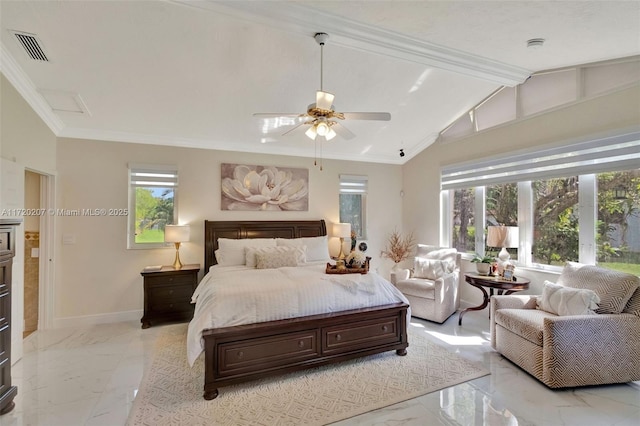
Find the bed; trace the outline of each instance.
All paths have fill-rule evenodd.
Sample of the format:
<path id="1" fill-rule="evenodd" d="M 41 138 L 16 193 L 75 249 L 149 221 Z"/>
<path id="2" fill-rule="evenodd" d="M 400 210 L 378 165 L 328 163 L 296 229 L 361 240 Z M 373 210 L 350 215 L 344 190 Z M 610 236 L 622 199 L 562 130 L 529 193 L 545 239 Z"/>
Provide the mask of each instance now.
<path id="1" fill-rule="evenodd" d="M 409 305 L 404 301 L 375 306 L 255 323 L 213 328 L 202 328 L 197 335 L 204 352 L 205 372 L 203 397 L 207 400 L 216 398 L 221 387 L 266 377 L 343 361 L 372 354 L 395 350 L 397 355 L 404 356 L 407 352 L 407 321 Z M 312 221 L 205 221 L 205 272 L 218 263 L 215 254 L 218 249 L 218 239 L 275 238 L 289 239 L 326 236 L 326 225 L 324 220 Z M 377 274 L 369 273 L 377 279 L 381 279 Z M 190 333 L 195 320 L 195 316 L 190 325 Z"/>

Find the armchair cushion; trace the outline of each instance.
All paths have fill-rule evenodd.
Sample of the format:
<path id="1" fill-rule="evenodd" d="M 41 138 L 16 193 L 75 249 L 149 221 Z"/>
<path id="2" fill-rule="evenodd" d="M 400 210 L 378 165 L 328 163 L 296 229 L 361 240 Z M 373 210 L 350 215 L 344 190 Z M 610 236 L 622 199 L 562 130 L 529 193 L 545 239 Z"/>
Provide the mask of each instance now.
<path id="1" fill-rule="evenodd" d="M 540 310 L 530 309 L 499 309 L 496 314 L 495 320 L 497 324 L 529 341 L 541 347 L 543 342 L 544 318 L 552 318 L 557 316 L 554 314 Z"/>
<path id="2" fill-rule="evenodd" d="M 592 290 L 586 289 L 579 289 L 568 287 L 545 281 L 542 296 L 539 298 L 538 309 L 561 316 L 595 314 L 594 310 L 598 308 L 598 304 L 600 300 L 599 296 Z"/>
<path id="3" fill-rule="evenodd" d="M 591 289 L 599 296 L 600 300 L 599 307 L 594 311 L 599 314 L 617 314 L 622 312 L 625 308 L 629 300 L 640 285 L 640 278 L 631 274 L 611 270 L 591 265 L 585 265 L 574 262 L 567 262 L 558 280 L 558 283 L 568 287 L 583 289 Z"/>
<path id="4" fill-rule="evenodd" d="M 435 299 L 435 292 L 436 282 L 431 280 L 416 278 L 410 278 L 399 282 L 399 287 L 402 293 L 406 296 L 414 296 L 423 298 L 428 299 Z"/>

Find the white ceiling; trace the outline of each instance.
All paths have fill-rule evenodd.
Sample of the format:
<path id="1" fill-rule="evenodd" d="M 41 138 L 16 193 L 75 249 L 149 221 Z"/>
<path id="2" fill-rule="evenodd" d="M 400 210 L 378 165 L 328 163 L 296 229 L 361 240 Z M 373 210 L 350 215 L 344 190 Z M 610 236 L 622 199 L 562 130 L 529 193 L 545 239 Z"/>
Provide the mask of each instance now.
<path id="1" fill-rule="evenodd" d="M 337 111 L 388 111 L 392 117 L 390 122 L 346 121 L 342 124 L 358 136 L 348 142 L 338 138 L 323 144 L 323 157 L 402 164 L 434 141 L 437 133 L 501 85 L 517 85 L 533 72 L 640 54 L 640 2 L 594 1 L 311 1 L 266 2 L 228 1 L 0 1 L 2 55 L 0 65 L 6 76 L 58 136 L 306 156 L 314 156 L 314 143 L 304 136 L 304 129 L 282 136 L 290 127 L 273 128 L 274 121 L 266 123 L 252 116 L 254 112 L 304 113 L 320 86 L 320 49 L 312 37 L 317 32 L 328 32 L 331 37 L 324 50 L 324 90 L 334 93 Z M 32 33 L 38 37 L 51 62 L 30 60 L 10 30 Z M 66 110 L 83 103 L 89 111 L 84 113 L 51 110 L 51 102 L 57 99 L 67 104 L 55 108 Z M 527 49 L 526 41 L 538 37 L 546 39 L 543 49 Z M 403 159 L 397 155 L 401 147 L 407 154 Z M 264 135 L 265 123 L 271 132 Z"/>

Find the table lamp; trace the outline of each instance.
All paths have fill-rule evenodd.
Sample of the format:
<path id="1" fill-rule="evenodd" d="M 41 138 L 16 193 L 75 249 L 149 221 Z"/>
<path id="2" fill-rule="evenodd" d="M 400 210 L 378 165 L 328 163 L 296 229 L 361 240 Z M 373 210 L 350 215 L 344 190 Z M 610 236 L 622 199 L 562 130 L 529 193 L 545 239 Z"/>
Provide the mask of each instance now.
<path id="1" fill-rule="evenodd" d="M 171 242 L 175 244 L 176 254 L 175 259 L 173 265 L 174 269 L 179 270 L 183 265 L 180 260 L 179 253 L 179 248 L 181 243 L 189 241 L 190 235 L 190 229 L 188 225 L 165 225 L 164 240 L 166 242 Z"/>
<path id="2" fill-rule="evenodd" d="M 492 247 L 501 247 L 501 250 L 498 255 L 499 260 L 498 264 L 500 272 L 504 271 L 504 266 L 509 263 L 510 255 L 506 248 L 514 248 L 518 247 L 519 239 L 519 234 L 518 227 L 501 225 L 499 226 L 489 226 L 487 236 L 487 246 Z"/>
<path id="3" fill-rule="evenodd" d="M 343 249 L 344 239 L 351 237 L 351 223 L 334 223 L 333 228 L 333 237 L 340 237 L 340 251 L 338 256 L 338 260 L 344 261 L 345 257 Z"/>

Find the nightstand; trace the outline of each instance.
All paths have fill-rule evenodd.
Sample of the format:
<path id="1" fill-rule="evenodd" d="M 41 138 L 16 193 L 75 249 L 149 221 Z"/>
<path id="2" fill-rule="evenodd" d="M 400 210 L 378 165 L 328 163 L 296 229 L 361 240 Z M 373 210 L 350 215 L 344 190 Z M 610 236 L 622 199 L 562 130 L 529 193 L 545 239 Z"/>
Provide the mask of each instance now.
<path id="1" fill-rule="evenodd" d="M 192 295 L 198 284 L 198 273 L 200 269 L 200 264 L 183 265 L 181 269 L 177 270 L 172 266 L 164 266 L 158 271 L 141 271 L 144 281 L 144 313 L 141 321 L 143 329 L 149 328 L 152 322 L 173 321 L 188 321 L 192 319 L 195 305 L 190 303 Z"/>

